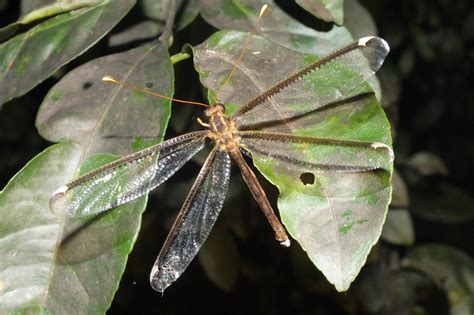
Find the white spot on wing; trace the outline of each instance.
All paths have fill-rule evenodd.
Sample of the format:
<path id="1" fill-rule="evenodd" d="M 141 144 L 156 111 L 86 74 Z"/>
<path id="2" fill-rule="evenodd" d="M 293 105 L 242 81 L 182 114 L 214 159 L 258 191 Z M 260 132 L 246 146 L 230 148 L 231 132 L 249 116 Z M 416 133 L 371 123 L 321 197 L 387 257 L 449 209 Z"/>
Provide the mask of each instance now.
<path id="1" fill-rule="evenodd" d="M 392 149 L 387 145 L 383 143 L 375 142 L 371 144 L 371 147 L 376 150 L 380 148 L 388 149 L 390 157 L 393 162 L 394 158 L 394 154 Z"/>
<path id="2" fill-rule="evenodd" d="M 368 42 L 374 38 L 374 36 L 369 36 L 361 38 L 358 41 L 358 45 L 361 46 L 366 46 L 367 42 Z"/>
<path id="3" fill-rule="evenodd" d="M 59 195 L 63 195 L 68 191 L 69 187 L 67 185 L 63 185 L 65 186 L 62 186 L 55 191 L 53 192 L 52 197 L 53 198 L 59 196 Z"/>

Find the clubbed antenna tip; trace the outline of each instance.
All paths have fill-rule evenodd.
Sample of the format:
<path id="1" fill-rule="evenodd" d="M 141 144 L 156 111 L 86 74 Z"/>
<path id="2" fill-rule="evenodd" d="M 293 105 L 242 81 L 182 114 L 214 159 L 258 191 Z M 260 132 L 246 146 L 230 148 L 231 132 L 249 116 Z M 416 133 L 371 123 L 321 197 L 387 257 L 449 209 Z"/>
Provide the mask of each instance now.
<path id="1" fill-rule="evenodd" d="M 261 7 L 259 15 L 259 19 L 263 16 L 268 7 L 268 6 L 269 5 L 265 4 Z"/>
<path id="2" fill-rule="evenodd" d="M 102 81 L 107 82 L 115 83 L 119 83 L 118 80 L 117 80 L 110 76 L 104 76 L 103 78 L 102 76 Z"/>

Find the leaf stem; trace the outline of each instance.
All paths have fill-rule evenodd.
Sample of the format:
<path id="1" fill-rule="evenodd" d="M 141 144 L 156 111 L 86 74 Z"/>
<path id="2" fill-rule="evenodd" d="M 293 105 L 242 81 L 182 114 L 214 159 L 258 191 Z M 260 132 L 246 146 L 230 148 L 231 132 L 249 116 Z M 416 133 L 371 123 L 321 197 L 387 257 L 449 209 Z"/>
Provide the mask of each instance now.
<path id="1" fill-rule="evenodd" d="M 189 53 L 185 53 L 181 52 L 176 54 L 172 56 L 171 57 L 171 61 L 173 65 L 179 62 L 187 59 L 191 57 Z"/>

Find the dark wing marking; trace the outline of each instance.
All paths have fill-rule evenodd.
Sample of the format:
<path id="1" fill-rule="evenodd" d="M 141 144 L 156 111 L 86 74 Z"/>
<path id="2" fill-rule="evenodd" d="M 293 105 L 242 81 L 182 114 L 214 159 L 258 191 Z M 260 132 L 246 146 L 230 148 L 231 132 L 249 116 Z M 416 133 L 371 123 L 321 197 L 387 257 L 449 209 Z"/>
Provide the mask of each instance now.
<path id="1" fill-rule="evenodd" d="M 238 133 L 241 138 L 240 142 L 244 149 L 248 150 L 253 155 L 258 155 L 262 158 L 277 160 L 288 168 L 295 168 L 310 172 L 322 172 L 326 171 L 345 172 L 360 172 L 373 170 L 382 168 L 390 163 L 393 158 L 393 153 L 390 147 L 382 143 L 332 139 L 301 136 L 286 134 L 252 131 L 243 131 Z"/>
<path id="2" fill-rule="evenodd" d="M 150 281 L 153 288 L 158 291 L 162 292 L 183 273 L 198 251 L 208 236 L 218 216 L 223 205 L 229 182 L 231 162 L 228 152 L 219 150 L 216 146 L 210 154 L 202 168 L 176 219 L 151 272 Z"/>
<path id="3" fill-rule="evenodd" d="M 84 175 L 57 190 L 50 199 L 50 208 L 55 213 L 66 213 L 72 216 L 78 216 L 96 214 L 135 199 L 143 195 L 158 186 L 169 178 L 199 151 L 203 148 L 205 143 L 206 131 L 197 131 L 180 136 L 142 150 L 110 163 Z"/>

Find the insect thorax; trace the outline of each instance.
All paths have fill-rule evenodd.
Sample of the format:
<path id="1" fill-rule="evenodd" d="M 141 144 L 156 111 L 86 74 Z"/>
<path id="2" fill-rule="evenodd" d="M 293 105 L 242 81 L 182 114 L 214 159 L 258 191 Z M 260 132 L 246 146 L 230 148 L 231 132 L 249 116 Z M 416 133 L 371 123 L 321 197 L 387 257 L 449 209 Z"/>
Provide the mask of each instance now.
<path id="1" fill-rule="evenodd" d="M 206 114 L 209 118 L 209 127 L 210 131 L 209 136 L 216 141 L 223 151 L 224 150 L 228 151 L 233 147 L 238 147 L 240 138 L 237 134 L 237 130 L 234 119 L 233 119 L 225 114 L 225 106 L 221 104 L 217 104 L 206 110 Z"/>

